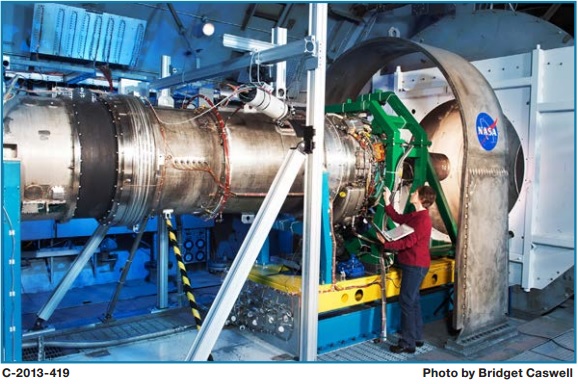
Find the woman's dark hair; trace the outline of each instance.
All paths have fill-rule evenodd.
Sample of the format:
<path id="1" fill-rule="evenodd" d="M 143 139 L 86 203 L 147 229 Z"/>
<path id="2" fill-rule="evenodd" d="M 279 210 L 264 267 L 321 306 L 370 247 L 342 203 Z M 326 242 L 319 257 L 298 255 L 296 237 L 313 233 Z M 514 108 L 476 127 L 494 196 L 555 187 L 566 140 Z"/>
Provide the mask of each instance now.
<path id="1" fill-rule="evenodd" d="M 422 186 L 417 189 L 419 198 L 421 203 L 424 208 L 428 208 L 435 202 L 436 198 L 436 193 L 435 191 L 432 187 L 425 185 L 423 186 Z"/>

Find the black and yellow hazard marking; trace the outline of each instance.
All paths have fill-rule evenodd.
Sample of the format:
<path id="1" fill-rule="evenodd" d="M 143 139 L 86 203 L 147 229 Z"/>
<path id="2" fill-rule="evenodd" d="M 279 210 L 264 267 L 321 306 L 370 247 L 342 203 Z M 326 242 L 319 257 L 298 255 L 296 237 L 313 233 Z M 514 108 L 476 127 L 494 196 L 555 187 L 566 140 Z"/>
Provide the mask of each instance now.
<path id="1" fill-rule="evenodd" d="M 171 220 L 167 218 L 166 223 L 168 230 L 169 244 L 172 248 L 177 260 L 177 264 L 180 274 L 184 292 L 185 292 L 190 305 L 193 316 L 195 320 L 197 330 L 200 330 L 202 323 L 202 319 L 200 314 L 198 305 L 194 296 L 190 281 L 188 277 L 186 267 L 181 254 L 176 235 L 173 229 Z M 213 361 L 212 355 L 209 355 L 208 361 Z"/>

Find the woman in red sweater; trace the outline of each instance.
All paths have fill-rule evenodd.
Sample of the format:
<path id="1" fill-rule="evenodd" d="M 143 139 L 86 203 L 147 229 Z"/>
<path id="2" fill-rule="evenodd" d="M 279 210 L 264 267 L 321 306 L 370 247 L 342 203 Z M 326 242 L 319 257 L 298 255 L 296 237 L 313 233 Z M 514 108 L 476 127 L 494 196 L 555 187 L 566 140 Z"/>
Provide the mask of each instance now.
<path id="1" fill-rule="evenodd" d="M 401 337 L 396 345 L 390 346 L 390 351 L 394 353 L 414 353 L 416 348 L 423 345 L 423 322 L 421 310 L 419 289 L 430 265 L 430 254 L 429 250 L 432 227 L 432 223 L 428 209 L 436 200 L 436 192 L 429 186 L 422 186 L 410 195 L 410 203 L 414 205 L 416 211 L 406 214 L 398 214 L 390 203 L 391 192 L 386 188 L 384 193 L 385 209 L 386 213 L 394 222 L 407 225 L 413 228 L 414 232 L 398 240 L 389 242 L 379 236 L 386 250 L 397 251 L 397 261 L 401 271 L 401 285 L 399 297 L 399 303 L 401 311 Z"/>

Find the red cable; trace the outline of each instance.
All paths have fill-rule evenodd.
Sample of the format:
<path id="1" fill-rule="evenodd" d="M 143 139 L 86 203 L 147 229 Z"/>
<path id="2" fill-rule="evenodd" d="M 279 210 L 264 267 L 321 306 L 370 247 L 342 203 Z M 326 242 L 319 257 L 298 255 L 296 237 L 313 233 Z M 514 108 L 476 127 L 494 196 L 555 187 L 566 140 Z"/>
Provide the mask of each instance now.
<path id="1" fill-rule="evenodd" d="M 187 102 L 183 104 L 183 109 L 186 109 L 190 103 L 194 98 L 202 98 L 208 103 L 211 108 L 211 111 L 217 119 L 220 132 L 221 138 L 223 142 L 223 146 L 225 161 L 225 181 L 222 187 L 224 189 L 220 211 L 222 212 L 230 195 L 231 195 L 230 188 L 230 174 L 229 151 L 228 137 L 227 136 L 225 127 L 225 123 L 217 109 L 214 104 L 209 98 L 201 94 L 199 94 L 192 97 Z"/>

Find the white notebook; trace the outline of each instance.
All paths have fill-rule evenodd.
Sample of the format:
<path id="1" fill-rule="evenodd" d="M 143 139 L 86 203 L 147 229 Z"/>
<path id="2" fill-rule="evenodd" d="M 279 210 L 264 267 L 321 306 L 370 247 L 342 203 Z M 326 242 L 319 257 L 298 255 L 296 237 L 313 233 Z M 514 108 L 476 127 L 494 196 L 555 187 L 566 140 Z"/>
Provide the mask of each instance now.
<path id="1" fill-rule="evenodd" d="M 372 224 L 377 231 L 388 241 L 394 241 L 402 238 L 414 232 L 413 228 L 405 224 L 402 224 L 392 229 L 385 231 L 383 230 L 373 222 Z"/>

